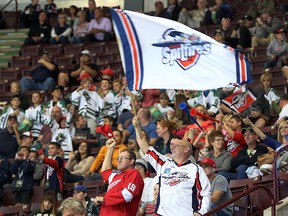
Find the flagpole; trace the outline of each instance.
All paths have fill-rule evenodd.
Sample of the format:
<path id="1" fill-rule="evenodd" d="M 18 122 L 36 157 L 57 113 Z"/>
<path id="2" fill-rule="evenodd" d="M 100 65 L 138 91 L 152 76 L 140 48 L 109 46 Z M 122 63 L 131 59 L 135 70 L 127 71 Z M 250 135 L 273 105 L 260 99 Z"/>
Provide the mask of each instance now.
<path id="1" fill-rule="evenodd" d="M 136 108 L 134 101 L 135 97 L 134 99 L 134 94 L 129 91 L 129 92 L 131 99 L 131 103 L 134 117 L 137 117 L 137 113 Z M 140 121 L 139 124 L 138 123 L 136 128 L 135 126 L 135 130 L 137 130 L 141 139 L 143 138 L 141 131 L 140 125 Z"/>

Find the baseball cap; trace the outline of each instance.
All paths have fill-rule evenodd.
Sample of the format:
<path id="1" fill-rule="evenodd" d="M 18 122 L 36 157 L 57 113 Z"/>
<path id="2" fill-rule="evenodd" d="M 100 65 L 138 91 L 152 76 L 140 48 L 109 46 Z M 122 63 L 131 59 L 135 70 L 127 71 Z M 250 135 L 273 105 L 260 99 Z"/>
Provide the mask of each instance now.
<path id="1" fill-rule="evenodd" d="M 81 50 L 81 55 L 86 55 L 90 57 L 92 56 L 91 52 L 88 50 L 83 50 L 82 52 Z"/>
<path id="2" fill-rule="evenodd" d="M 206 158 L 202 159 L 199 163 L 200 165 L 205 164 L 214 168 L 216 168 L 216 165 L 213 159 L 209 158 Z"/>
<path id="3" fill-rule="evenodd" d="M 32 138 L 33 138 L 32 133 L 30 131 L 26 131 L 22 133 L 21 138 L 24 136 L 26 136 Z"/>
<path id="4" fill-rule="evenodd" d="M 224 36 L 224 32 L 220 29 L 217 29 L 216 31 L 215 29 L 214 36 L 217 34 L 222 34 L 220 35 Z"/>
<path id="5" fill-rule="evenodd" d="M 17 120 L 17 116 L 13 114 L 10 114 L 8 117 L 8 119 L 12 119 L 13 118 Z"/>
<path id="6" fill-rule="evenodd" d="M 87 193 L 87 191 L 86 187 L 85 187 L 82 185 L 78 185 L 74 187 L 74 191 L 79 191 L 80 192 Z"/>
<path id="7" fill-rule="evenodd" d="M 139 158 L 141 159 L 137 159 L 135 163 L 136 163 L 136 166 L 138 164 L 142 166 L 146 169 L 146 172 L 148 170 L 148 166 L 147 162 L 143 159 Z"/>
<path id="8" fill-rule="evenodd" d="M 284 94 L 283 94 L 281 98 L 283 100 L 288 100 L 288 93 Z"/>
<path id="9" fill-rule="evenodd" d="M 286 29 L 282 28 L 278 28 L 280 29 L 277 29 L 275 33 L 278 34 L 283 33 L 287 33 Z"/>
<path id="10" fill-rule="evenodd" d="M 241 132 L 242 132 L 243 135 L 246 131 L 247 131 L 251 133 L 254 133 L 255 134 L 254 130 L 249 126 L 248 127 L 244 127 Z"/>
<path id="11" fill-rule="evenodd" d="M 249 15 L 245 14 L 247 15 L 244 15 L 243 19 L 242 17 L 243 20 L 246 19 L 250 21 L 254 20 L 253 19 L 253 17 Z"/>
<path id="12" fill-rule="evenodd" d="M 109 68 L 106 69 L 101 71 L 102 76 L 104 74 L 105 74 L 109 75 L 113 77 L 114 75 L 114 70 L 113 70 Z"/>
<path id="13" fill-rule="evenodd" d="M 53 91 L 58 89 L 62 91 L 64 91 L 64 87 L 62 86 L 55 86 L 53 90 Z"/>
<path id="14" fill-rule="evenodd" d="M 79 81 L 85 78 L 90 78 L 92 81 L 92 78 L 90 74 L 86 73 L 84 74 L 83 74 L 78 78 L 76 79 Z"/>

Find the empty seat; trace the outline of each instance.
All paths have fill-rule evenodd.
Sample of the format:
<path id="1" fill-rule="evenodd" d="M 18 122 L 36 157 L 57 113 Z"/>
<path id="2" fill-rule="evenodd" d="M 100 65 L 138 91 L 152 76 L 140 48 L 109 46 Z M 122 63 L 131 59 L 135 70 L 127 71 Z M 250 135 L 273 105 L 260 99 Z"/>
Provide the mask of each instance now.
<path id="1" fill-rule="evenodd" d="M 119 52 L 118 45 L 116 41 L 109 41 L 111 42 L 107 42 L 106 45 L 106 52 Z"/>
<path id="2" fill-rule="evenodd" d="M 107 43 L 103 42 L 96 42 L 98 43 L 93 43 L 87 44 L 85 45 L 85 49 L 89 50 L 92 54 L 95 54 L 105 52 L 105 44 Z"/>
<path id="3" fill-rule="evenodd" d="M 23 207 L 21 206 L 5 206 L 7 207 L 2 207 L 0 208 L 0 212 L 2 215 L 9 216 L 22 216 L 23 211 Z"/>
<path id="4" fill-rule="evenodd" d="M 11 63 L 10 62 L 11 66 L 12 67 L 27 67 L 32 65 L 31 59 L 30 56 L 12 56 Z"/>
<path id="5" fill-rule="evenodd" d="M 79 55 L 84 48 L 83 44 L 68 44 L 64 46 L 64 54 L 69 55 L 73 54 L 75 55 Z"/>
<path id="6" fill-rule="evenodd" d="M 30 201 L 30 203 L 36 203 L 40 201 L 41 202 L 43 198 L 44 194 L 44 188 L 40 186 L 34 186 L 33 189 L 33 195 Z"/>
<path id="7" fill-rule="evenodd" d="M 47 44 L 43 46 L 43 51 L 50 53 L 48 54 L 51 55 L 62 55 L 63 53 L 63 45 L 59 44 L 56 45 L 52 44 Z"/>
<path id="8" fill-rule="evenodd" d="M 40 45 L 24 45 L 23 47 L 22 45 L 20 52 L 21 56 L 39 56 L 42 50 L 42 46 Z"/>
<path id="9" fill-rule="evenodd" d="M 58 66 L 59 67 L 65 66 L 68 65 L 73 65 L 75 62 L 75 55 L 71 54 L 67 55 L 69 54 L 66 55 L 54 56 L 54 61 Z"/>
<path id="10" fill-rule="evenodd" d="M 3 27 L 7 29 L 17 28 L 18 26 L 18 20 L 20 19 L 20 15 L 21 11 L 20 10 L 18 11 L 3 11 L 3 17 L 2 15 L 3 21 Z"/>
<path id="11" fill-rule="evenodd" d="M 0 80 L 3 81 L 7 80 L 9 83 L 13 81 L 15 81 L 19 79 L 19 69 L 18 67 L 16 68 L 1 68 L 0 71 Z"/>

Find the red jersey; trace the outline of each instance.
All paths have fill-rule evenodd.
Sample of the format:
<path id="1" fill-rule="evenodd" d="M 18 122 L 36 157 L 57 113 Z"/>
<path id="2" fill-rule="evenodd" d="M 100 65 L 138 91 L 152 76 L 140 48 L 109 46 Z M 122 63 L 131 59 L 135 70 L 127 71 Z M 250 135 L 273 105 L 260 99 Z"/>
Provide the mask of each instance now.
<path id="1" fill-rule="evenodd" d="M 104 202 L 101 208 L 100 212 L 100 216 L 120 216 L 118 215 L 125 216 L 135 216 L 137 213 L 141 198 L 144 186 L 144 182 L 141 176 L 136 169 L 132 169 L 122 173 L 112 173 L 112 170 L 106 170 L 101 173 L 101 175 L 104 181 L 108 181 L 109 184 L 107 192 L 104 197 Z"/>
<path id="2" fill-rule="evenodd" d="M 224 139 L 225 143 L 224 144 L 224 149 L 225 147 L 228 153 L 229 151 L 232 155 L 234 159 L 238 153 L 246 144 L 244 137 L 241 131 L 237 132 L 234 132 L 234 138 L 232 139 L 226 131 L 226 134 L 222 134 L 225 136 Z"/>

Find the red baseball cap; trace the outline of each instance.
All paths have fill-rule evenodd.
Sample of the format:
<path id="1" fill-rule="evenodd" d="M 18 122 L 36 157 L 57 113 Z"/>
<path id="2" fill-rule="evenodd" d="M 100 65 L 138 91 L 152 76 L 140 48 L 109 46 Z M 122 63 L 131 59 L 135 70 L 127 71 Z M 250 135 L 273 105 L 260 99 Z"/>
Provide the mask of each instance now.
<path id="1" fill-rule="evenodd" d="M 113 70 L 109 68 L 106 69 L 102 71 L 101 72 L 102 75 L 105 74 L 109 75 L 113 77 L 114 75 L 114 70 Z"/>
<path id="2" fill-rule="evenodd" d="M 201 160 L 199 164 L 201 164 L 199 165 L 205 164 L 212 167 L 216 169 L 216 165 L 213 159 L 209 158 L 205 158 Z"/>
<path id="3" fill-rule="evenodd" d="M 78 78 L 76 79 L 79 81 L 85 78 L 91 78 L 92 79 L 91 75 L 87 73 L 86 73 L 82 75 Z"/>

